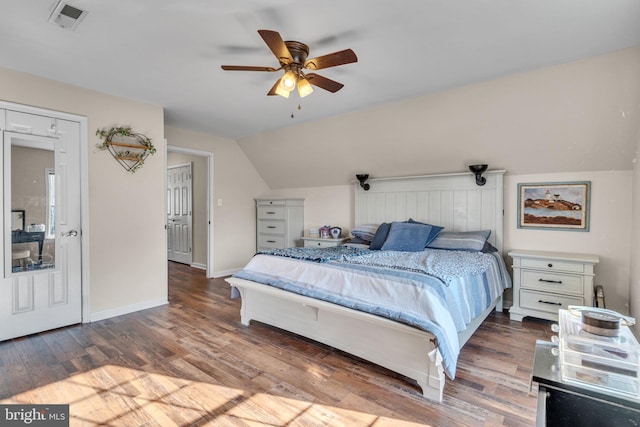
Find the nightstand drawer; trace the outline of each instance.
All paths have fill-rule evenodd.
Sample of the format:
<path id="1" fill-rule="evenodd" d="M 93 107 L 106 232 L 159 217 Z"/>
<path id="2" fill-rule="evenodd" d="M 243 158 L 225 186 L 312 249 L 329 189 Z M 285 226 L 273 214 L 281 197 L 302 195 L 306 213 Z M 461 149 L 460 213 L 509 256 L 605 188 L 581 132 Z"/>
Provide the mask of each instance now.
<path id="1" fill-rule="evenodd" d="M 257 206 L 257 213 L 258 219 L 276 219 L 281 220 L 285 219 L 285 207 L 277 206 Z"/>
<path id="2" fill-rule="evenodd" d="M 521 268 L 533 268 L 542 270 L 557 271 L 584 273 L 584 264 L 582 263 L 563 262 L 563 261 L 536 259 L 530 259 L 523 258 L 521 261 Z"/>
<path id="3" fill-rule="evenodd" d="M 281 234 L 285 234 L 285 223 L 282 221 L 272 221 L 264 220 L 258 222 L 258 232 L 260 233 Z"/>
<path id="4" fill-rule="evenodd" d="M 532 291 L 521 289 L 520 292 L 520 307 L 540 311 L 551 313 L 557 315 L 559 309 L 566 309 L 570 305 L 584 305 L 584 299 L 581 297 L 574 297 L 563 295 L 559 295 L 541 292 Z"/>
<path id="5" fill-rule="evenodd" d="M 578 275 L 567 275 L 529 270 L 521 270 L 521 288 L 535 289 L 547 292 L 564 293 L 568 293 L 582 295 L 584 290 L 583 285 L 583 277 Z"/>
<path id="6" fill-rule="evenodd" d="M 316 240 L 311 241 L 307 240 L 304 241 L 304 247 L 311 247 L 322 248 L 339 246 L 340 245 L 338 242 L 326 239 L 328 240 L 324 241 L 320 241 Z"/>
<path id="7" fill-rule="evenodd" d="M 260 234 L 258 238 L 258 249 L 281 249 L 285 248 L 285 238 L 282 236 L 278 236 L 264 235 Z"/>

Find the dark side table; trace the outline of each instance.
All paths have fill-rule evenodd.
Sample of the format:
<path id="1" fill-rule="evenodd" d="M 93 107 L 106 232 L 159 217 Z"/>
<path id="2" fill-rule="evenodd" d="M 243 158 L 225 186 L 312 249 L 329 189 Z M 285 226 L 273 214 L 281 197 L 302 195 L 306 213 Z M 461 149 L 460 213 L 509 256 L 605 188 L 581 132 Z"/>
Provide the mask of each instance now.
<path id="1" fill-rule="evenodd" d="M 537 419 L 536 426 L 553 426 L 600 427 L 613 426 L 617 427 L 630 426 L 640 426 L 640 397 L 636 399 L 610 394 L 605 390 L 598 390 L 597 387 L 582 386 L 576 383 L 563 381 L 561 371 L 559 356 L 554 355 L 551 349 L 557 349 L 557 344 L 539 340 L 536 342 L 532 380 L 538 383 Z"/>

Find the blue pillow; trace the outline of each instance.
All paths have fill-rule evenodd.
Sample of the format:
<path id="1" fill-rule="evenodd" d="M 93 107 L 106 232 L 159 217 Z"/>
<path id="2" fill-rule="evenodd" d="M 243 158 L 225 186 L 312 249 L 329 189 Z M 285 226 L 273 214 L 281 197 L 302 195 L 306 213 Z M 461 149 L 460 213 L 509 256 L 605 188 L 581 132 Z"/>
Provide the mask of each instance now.
<path id="1" fill-rule="evenodd" d="M 428 238 L 431 232 L 431 225 L 403 222 L 392 222 L 390 228 L 388 235 L 381 249 L 384 250 L 415 252 L 424 250 Z"/>
<path id="2" fill-rule="evenodd" d="M 429 225 L 433 228 L 427 240 L 426 245 L 427 246 L 433 241 L 444 228 L 444 227 L 434 225 L 420 222 L 416 221 L 411 218 L 407 221 L 410 223 L 415 223 L 420 224 Z"/>
<path id="3" fill-rule="evenodd" d="M 369 250 L 380 250 L 384 244 L 388 236 L 391 225 L 391 223 L 382 223 L 378 228 L 374 236 L 369 245 Z"/>
<path id="4" fill-rule="evenodd" d="M 485 244 L 490 236 L 491 230 L 483 230 L 479 231 L 455 232 L 442 231 L 427 247 L 437 249 L 461 250 L 472 251 L 481 251 L 485 248 Z"/>

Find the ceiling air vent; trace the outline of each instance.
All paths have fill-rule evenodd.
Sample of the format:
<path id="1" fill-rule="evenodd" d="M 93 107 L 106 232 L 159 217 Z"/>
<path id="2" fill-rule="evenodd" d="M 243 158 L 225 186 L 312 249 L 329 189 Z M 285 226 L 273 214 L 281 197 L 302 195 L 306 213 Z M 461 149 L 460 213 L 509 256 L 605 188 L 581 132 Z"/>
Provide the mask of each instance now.
<path id="1" fill-rule="evenodd" d="M 49 22 L 53 23 L 65 29 L 74 30 L 84 18 L 88 12 L 77 8 L 68 4 L 61 0 L 60 0 L 55 7 L 49 18 Z"/>

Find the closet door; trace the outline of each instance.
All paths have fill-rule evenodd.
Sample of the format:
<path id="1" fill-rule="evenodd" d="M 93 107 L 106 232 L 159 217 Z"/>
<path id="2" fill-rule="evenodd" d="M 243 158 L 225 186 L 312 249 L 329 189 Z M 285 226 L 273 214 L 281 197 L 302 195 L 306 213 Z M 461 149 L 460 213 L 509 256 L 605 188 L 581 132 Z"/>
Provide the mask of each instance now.
<path id="1" fill-rule="evenodd" d="M 82 318 L 82 295 L 80 217 L 80 123 L 13 111 L 7 111 L 2 136 L 4 246 L 2 245 L 3 275 L 0 286 L 0 341 L 81 322 Z"/>

